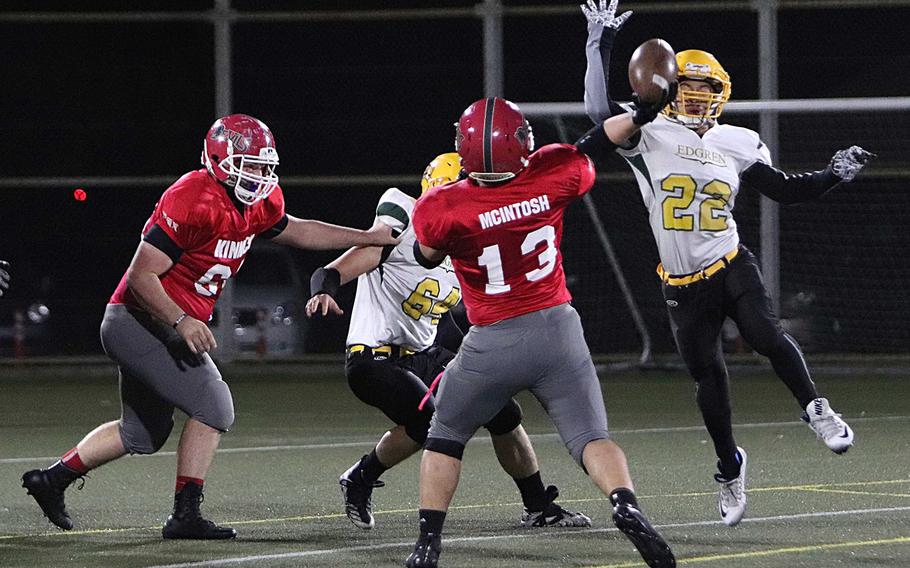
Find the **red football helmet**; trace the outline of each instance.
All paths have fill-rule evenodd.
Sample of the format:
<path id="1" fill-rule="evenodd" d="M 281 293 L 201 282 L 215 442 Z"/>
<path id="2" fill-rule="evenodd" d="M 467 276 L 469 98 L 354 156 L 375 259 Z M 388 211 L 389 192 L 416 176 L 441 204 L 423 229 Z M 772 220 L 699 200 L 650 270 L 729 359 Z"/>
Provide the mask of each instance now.
<path id="1" fill-rule="evenodd" d="M 279 161 L 274 138 L 270 130 L 263 122 L 244 114 L 233 114 L 218 119 L 210 128 L 205 138 L 201 162 L 215 179 L 233 189 L 236 196 L 241 202 L 251 205 L 268 197 L 278 184 L 278 176 L 274 173 Z"/>
<path id="2" fill-rule="evenodd" d="M 527 164 L 527 159 L 534 147 L 533 133 L 530 126 L 517 105 L 504 99 L 491 97 L 476 101 L 465 110 L 456 124 L 456 134 L 455 147 L 461 158 L 463 167 L 470 177 L 479 181 L 494 182 L 506 181 L 518 174 Z"/>

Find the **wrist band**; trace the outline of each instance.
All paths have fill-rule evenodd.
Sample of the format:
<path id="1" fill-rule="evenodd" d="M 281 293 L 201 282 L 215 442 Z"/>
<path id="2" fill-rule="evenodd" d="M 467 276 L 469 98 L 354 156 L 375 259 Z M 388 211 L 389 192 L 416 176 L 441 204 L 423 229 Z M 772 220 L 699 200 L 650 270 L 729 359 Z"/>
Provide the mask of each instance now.
<path id="1" fill-rule="evenodd" d="M 176 319 L 172 325 L 172 327 L 176 329 L 176 328 L 184 319 L 188 317 L 187 313 L 184 312 Z"/>

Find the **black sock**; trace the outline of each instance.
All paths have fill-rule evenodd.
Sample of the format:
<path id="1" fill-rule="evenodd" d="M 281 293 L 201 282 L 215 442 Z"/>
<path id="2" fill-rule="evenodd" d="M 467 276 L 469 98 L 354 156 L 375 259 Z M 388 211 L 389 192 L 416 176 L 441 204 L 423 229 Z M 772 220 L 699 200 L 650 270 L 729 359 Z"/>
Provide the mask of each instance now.
<path id="1" fill-rule="evenodd" d="M 360 463 L 361 476 L 364 482 L 370 485 L 379 479 L 379 477 L 389 468 L 381 463 L 374 448 Z"/>
<path id="2" fill-rule="evenodd" d="M 84 475 L 71 469 L 62 463 L 62 461 L 58 461 L 46 470 L 50 479 L 54 485 L 65 487 L 69 486 L 76 479 Z"/>
<path id="3" fill-rule="evenodd" d="M 446 515 L 446 511 L 442 511 L 429 509 L 419 509 L 419 526 L 421 534 L 441 534 Z"/>
<path id="4" fill-rule="evenodd" d="M 548 503 L 546 492 L 542 482 L 540 472 L 538 471 L 531 475 L 522 479 L 513 478 L 520 492 L 524 506 L 531 512 L 543 511 Z"/>
<path id="5" fill-rule="evenodd" d="M 724 460 L 718 460 L 718 469 L 722 477 L 727 480 L 733 480 L 739 476 L 741 469 L 742 460 L 737 448 L 732 456 L 732 459 Z"/>
<path id="6" fill-rule="evenodd" d="M 618 487 L 609 496 L 611 503 L 615 506 L 621 504 L 631 505 L 637 509 L 639 508 L 636 496 L 632 490 L 624 487 Z"/>

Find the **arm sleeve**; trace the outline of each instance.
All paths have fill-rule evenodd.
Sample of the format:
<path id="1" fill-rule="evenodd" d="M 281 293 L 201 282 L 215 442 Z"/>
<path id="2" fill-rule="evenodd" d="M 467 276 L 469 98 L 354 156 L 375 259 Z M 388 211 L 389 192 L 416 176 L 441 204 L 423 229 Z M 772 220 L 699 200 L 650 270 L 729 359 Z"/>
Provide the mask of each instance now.
<path id="1" fill-rule="evenodd" d="M 261 234 L 261 236 L 267 239 L 272 239 L 276 237 L 282 233 L 288 225 L 289 221 L 288 216 L 285 214 L 273 225 L 268 229 Z"/>
<path id="2" fill-rule="evenodd" d="M 820 197 L 839 184 L 841 179 L 835 175 L 830 167 L 823 170 L 798 174 L 788 174 L 778 169 L 759 161 L 746 168 L 740 176 L 742 185 L 750 187 L 775 201 L 785 204 L 792 204 L 804 202 Z"/>
<path id="3" fill-rule="evenodd" d="M 588 36 L 586 44 L 586 66 L 584 100 L 586 113 L 593 123 L 600 125 L 609 117 L 625 112 L 620 105 L 609 99 L 609 69 L 613 42 L 616 34 L 615 30 L 607 29 L 600 25 L 588 23 Z"/>
<path id="4" fill-rule="evenodd" d="M 610 152 L 616 149 L 617 145 L 610 140 L 605 131 L 602 123 L 595 126 L 576 142 L 575 145 L 581 152 L 595 160 L 606 159 Z"/>
<path id="5" fill-rule="evenodd" d="M 147 233 L 143 236 L 143 240 L 166 254 L 170 258 L 172 262 L 177 263 L 183 251 L 171 238 L 165 230 L 164 231 L 160 225 L 154 224 Z"/>

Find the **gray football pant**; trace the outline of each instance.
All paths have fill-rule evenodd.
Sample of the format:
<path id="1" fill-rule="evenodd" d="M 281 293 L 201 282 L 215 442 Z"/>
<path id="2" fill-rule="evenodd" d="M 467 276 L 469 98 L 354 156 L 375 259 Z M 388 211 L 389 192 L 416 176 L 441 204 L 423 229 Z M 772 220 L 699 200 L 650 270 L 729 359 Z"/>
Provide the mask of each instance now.
<path id="1" fill-rule="evenodd" d="M 174 329 L 143 311 L 123 305 L 107 305 L 101 327 L 101 338 L 104 351 L 119 365 L 121 406 L 120 433 L 125 448 L 131 453 L 145 454 L 156 452 L 166 441 L 172 429 L 174 408 L 178 408 L 192 418 L 220 431 L 228 431 L 234 420 L 233 400 L 229 389 L 209 354 L 197 355 L 190 352 L 184 341 Z"/>
<path id="2" fill-rule="evenodd" d="M 579 316 L 569 303 L 557 306 L 511 318 L 486 326 L 473 326 L 466 336 L 456 357 L 449 365 L 441 382 L 436 402 L 436 412 L 431 422 L 429 437 L 466 444 L 480 426 L 488 421 L 519 391 L 528 390 L 537 398 L 555 425 L 561 438 L 574 459 L 582 466 L 582 452 L 590 441 L 608 438 L 607 417 L 600 385 L 585 339 Z"/>

